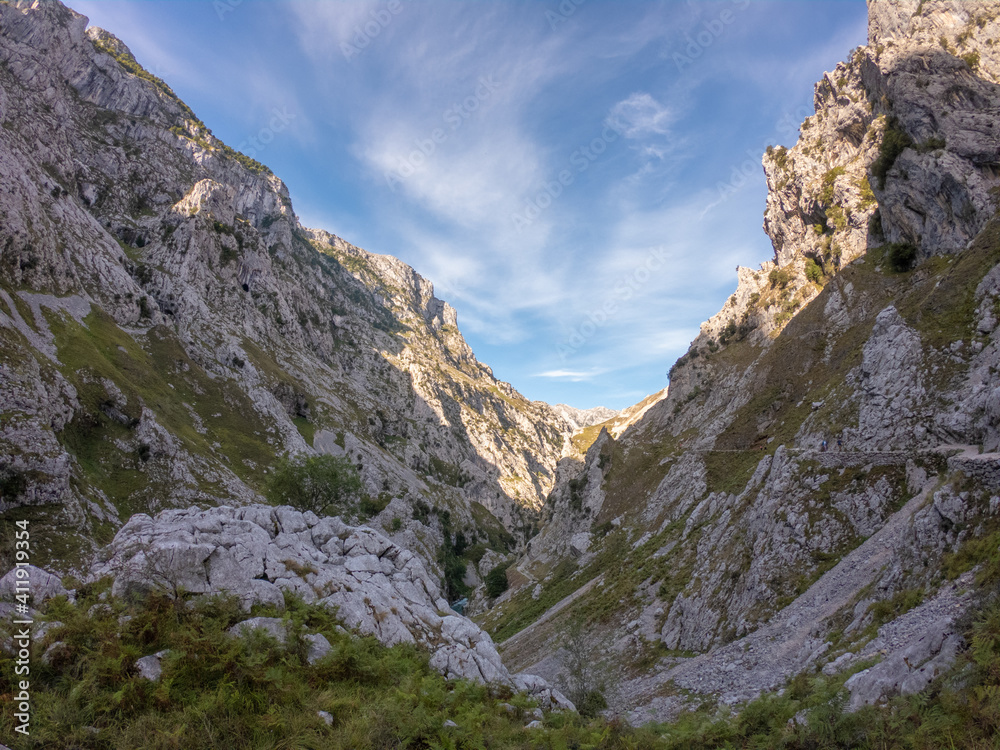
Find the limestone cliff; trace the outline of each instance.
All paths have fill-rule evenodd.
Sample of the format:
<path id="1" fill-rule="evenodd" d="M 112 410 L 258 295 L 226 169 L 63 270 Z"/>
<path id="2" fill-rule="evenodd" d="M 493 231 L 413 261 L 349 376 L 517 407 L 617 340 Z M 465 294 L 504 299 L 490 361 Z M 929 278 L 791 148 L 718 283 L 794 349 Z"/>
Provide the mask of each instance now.
<path id="1" fill-rule="evenodd" d="M 6 517 L 38 520 L 38 562 L 70 565 L 80 560 L 71 538 L 106 540 L 132 513 L 168 507 L 257 501 L 280 455 L 325 453 L 347 456 L 360 472 L 369 502 L 368 516 L 436 567 L 439 547 L 450 533 L 504 551 L 533 523 L 572 427 L 545 404 L 528 401 L 476 359 L 458 330 L 456 313 L 415 270 L 395 259 L 366 252 L 327 232 L 300 226 L 283 183 L 268 168 L 221 143 L 165 83 L 140 68 L 124 43 L 57 2 L 0 3 L 0 183 L 4 185 L 0 206 L 0 508 Z"/>
<path id="2" fill-rule="evenodd" d="M 944 564 L 966 542 L 991 535 L 1000 503 L 1000 328 L 1000 218 L 996 217 L 1000 137 L 994 133 L 1000 101 L 1000 10 L 993 2 L 873 2 L 870 6 L 869 41 L 816 85 L 816 113 L 805 121 L 793 148 L 769 148 L 763 159 L 769 188 L 764 225 L 776 254 L 761 270 L 740 269 L 740 287 L 672 369 L 668 394 L 618 437 L 603 432 L 580 463 L 563 465 L 540 532 L 507 575 L 512 587 L 479 618 L 494 634 L 508 663 L 554 678 L 563 667 L 559 644 L 572 623 L 585 623 L 592 647 L 621 678 L 611 701 L 635 721 L 672 716 L 701 693 L 732 703 L 778 688 L 803 669 L 840 673 L 882 653 L 886 664 L 851 678 L 852 706 L 872 701 L 889 691 L 918 691 L 954 657 L 955 618 L 976 600 L 943 574 Z"/>

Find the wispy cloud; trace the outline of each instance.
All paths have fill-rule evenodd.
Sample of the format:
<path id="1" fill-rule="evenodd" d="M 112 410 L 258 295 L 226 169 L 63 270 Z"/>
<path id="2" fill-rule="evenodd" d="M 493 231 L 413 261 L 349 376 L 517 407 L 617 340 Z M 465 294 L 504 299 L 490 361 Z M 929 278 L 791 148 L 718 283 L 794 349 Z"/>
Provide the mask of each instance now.
<path id="1" fill-rule="evenodd" d="M 641 138 L 651 135 L 664 135 L 668 133 L 668 127 L 673 118 L 671 111 L 646 92 L 636 92 L 613 106 L 609 115 L 609 124 L 628 138 Z"/>
<path id="2" fill-rule="evenodd" d="M 284 4 L 242 3 L 212 32 L 223 43 L 206 44 L 206 30 L 177 56 L 144 19 L 173 4 L 128 4 L 122 16 L 128 43 L 152 65 L 162 58 L 178 77 L 237 113 L 222 130 L 252 135 L 272 106 L 286 107 L 298 115 L 291 136 L 304 152 L 287 177 L 302 215 L 370 250 L 400 256 L 435 283 L 437 294 L 458 307 L 462 330 L 504 378 L 538 396 L 590 405 L 604 392 L 621 399 L 658 390 L 670 364 L 734 288 L 736 264 L 751 265 L 769 256 L 769 241 L 759 229 L 764 197 L 758 157 L 778 115 L 809 101 L 817 70 L 838 60 L 863 36 L 863 3 L 673 2 L 580 4 L 564 23 L 550 25 L 545 6 L 529 3 L 416 3 L 405 0 L 305 0 Z M 275 43 L 260 51 L 222 46 L 242 27 L 268 32 Z M 717 186 L 750 159 L 748 186 L 706 212 L 719 195 Z M 672 56 L 688 47 L 689 37 L 702 45 L 696 63 L 679 70 Z M 546 205 L 526 226 L 514 227 L 511 216 Z M 831 25 L 849 6 L 860 21 Z M 79 6 L 118 7 L 114 2 L 80 1 Z M 664 254 L 655 269 L 648 263 L 654 250 Z"/>
<path id="3" fill-rule="evenodd" d="M 564 380 L 572 382 L 581 382 L 593 379 L 602 372 L 596 368 L 588 371 L 555 370 L 537 373 L 536 377 Z"/>

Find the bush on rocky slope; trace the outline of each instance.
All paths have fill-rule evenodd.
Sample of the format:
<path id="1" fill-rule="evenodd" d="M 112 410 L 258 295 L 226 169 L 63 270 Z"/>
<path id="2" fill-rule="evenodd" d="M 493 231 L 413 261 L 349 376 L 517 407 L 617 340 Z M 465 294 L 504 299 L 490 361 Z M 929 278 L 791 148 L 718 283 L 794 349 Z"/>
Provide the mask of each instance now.
<path id="1" fill-rule="evenodd" d="M 357 471 L 347 458 L 324 455 L 312 456 L 299 456 L 281 459 L 272 473 L 268 486 L 267 498 L 276 505 L 290 505 L 300 510 L 324 514 L 340 514 L 354 509 L 353 505 L 360 497 L 362 484 Z"/>

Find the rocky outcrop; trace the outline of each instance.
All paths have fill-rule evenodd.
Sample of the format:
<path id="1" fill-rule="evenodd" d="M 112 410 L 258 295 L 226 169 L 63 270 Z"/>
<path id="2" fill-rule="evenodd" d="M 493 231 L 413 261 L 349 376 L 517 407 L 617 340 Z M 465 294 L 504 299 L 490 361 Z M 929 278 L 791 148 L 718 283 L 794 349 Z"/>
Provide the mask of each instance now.
<path id="1" fill-rule="evenodd" d="M 769 191 L 763 226 L 774 246 L 776 257 L 758 270 L 739 268 L 739 287 L 722 311 L 703 325 L 696 348 L 723 346 L 735 337 L 773 335 L 813 298 L 831 276 L 875 245 L 910 245 L 920 257 L 963 250 L 996 212 L 997 165 L 1000 161 L 994 124 L 1000 111 L 1000 92 L 994 74 L 1000 67 L 1000 54 L 993 43 L 1000 29 L 997 10 L 990 2 L 888 2 L 869 0 L 869 40 L 815 86 L 815 114 L 804 121 L 795 146 L 769 148 L 763 161 Z"/>
<path id="2" fill-rule="evenodd" d="M 360 633 L 374 636 L 384 644 L 417 643 L 431 651 L 431 665 L 448 678 L 463 678 L 526 689 L 522 684 L 532 683 L 531 693 L 562 709 L 573 707 L 561 694 L 530 676 L 511 675 L 505 668 L 489 636 L 469 620 L 451 611 L 440 594 L 439 583 L 415 555 L 392 543 L 388 538 L 370 528 L 346 526 L 339 518 L 321 517 L 289 508 L 253 505 L 239 508 L 168 510 L 153 518 L 143 514 L 134 515 L 100 556 L 91 578 L 113 576 L 112 594 L 127 597 L 158 589 L 176 596 L 221 594 L 238 597 L 246 610 L 258 603 L 284 607 L 283 591 L 334 609 L 344 625 Z M 261 629 L 283 642 L 285 624 L 276 618 L 255 618 L 233 626 L 235 636 L 249 629 Z M 310 646 L 319 655 L 324 644 L 314 641 Z M 158 664 L 144 663 L 152 676 L 156 671 Z"/>

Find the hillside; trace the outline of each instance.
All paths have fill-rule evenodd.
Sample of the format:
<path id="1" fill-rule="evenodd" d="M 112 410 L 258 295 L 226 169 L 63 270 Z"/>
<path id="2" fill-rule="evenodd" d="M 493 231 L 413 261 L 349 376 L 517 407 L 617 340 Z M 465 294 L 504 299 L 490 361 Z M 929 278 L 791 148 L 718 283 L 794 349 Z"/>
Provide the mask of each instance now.
<path id="1" fill-rule="evenodd" d="M 608 699 L 634 721 L 671 718 L 702 701 L 742 702 L 802 674 L 846 675 L 871 666 L 849 684 L 854 705 L 921 689 L 953 661 L 965 612 L 975 613 L 985 594 L 960 574 L 995 556 L 1000 467 L 998 305 L 1000 301 L 1000 220 L 997 216 L 1000 154 L 994 130 L 1000 105 L 1000 15 L 994 3 L 870 1 L 869 41 L 815 86 L 816 113 L 805 121 L 793 148 L 769 148 L 763 159 L 769 190 L 764 225 L 776 253 L 760 270 L 740 269 L 740 287 L 671 370 L 669 393 L 622 434 L 597 434 L 583 461 L 564 460 L 539 533 L 507 574 L 511 587 L 477 618 L 499 641 L 507 663 L 553 678 L 567 670 L 566 634 L 583 628 L 585 651 L 609 669 Z M 929 644 L 918 654 L 903 651 L 915 642 Z"/>
<path id="2" fill-rule="evenodd" d="M 544 403 L 531 403 L 477 360 L 458 330 L 456 313 L 415 270 L 392 257 L 368 253 L 325 231 L 305 228 L 297 221 L 286 186 L 264 166 L 221 143 L 165 83 L 141 68 L 122 42 L 58 3 L 0 3 L 0 112 L 0 178 L 6 187 L 0 205 L 0 414 L 0 506 L 6 523 L 23 518 L 35 522 L 37 564 L 72 570 L 136 511 L 259 502 L 281 456 L 345 456 L 361 475 L 363 504 L 356 517 L 383 528 L 439 570 L 440 548 L 461 536 L 475 563 L 486 546 L 504 554 L 530 531 L 573 427 Z"/>

